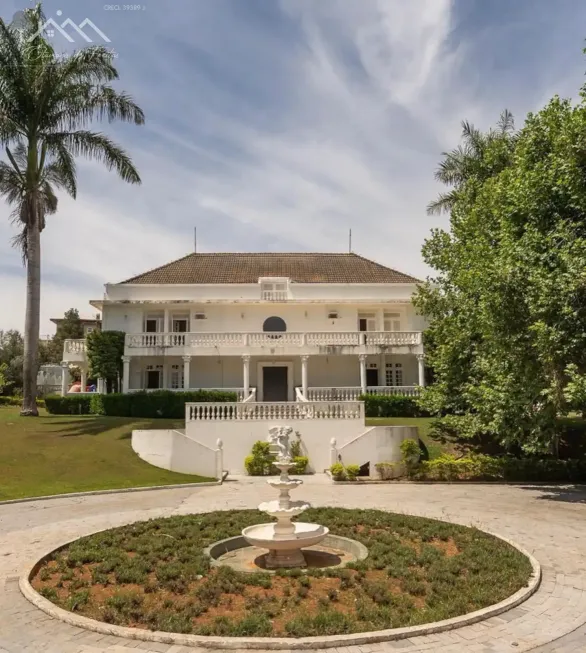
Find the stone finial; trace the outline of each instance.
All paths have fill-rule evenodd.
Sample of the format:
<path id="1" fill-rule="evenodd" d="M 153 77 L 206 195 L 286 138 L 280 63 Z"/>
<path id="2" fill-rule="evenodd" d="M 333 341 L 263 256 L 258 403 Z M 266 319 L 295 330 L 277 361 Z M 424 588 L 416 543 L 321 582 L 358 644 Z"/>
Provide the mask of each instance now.
<path id="1" fill-rule="evenodd" d="M 217 449 L 223 449 L 223 441 L 219 438 L 218 438 L 216 443 Z"/>

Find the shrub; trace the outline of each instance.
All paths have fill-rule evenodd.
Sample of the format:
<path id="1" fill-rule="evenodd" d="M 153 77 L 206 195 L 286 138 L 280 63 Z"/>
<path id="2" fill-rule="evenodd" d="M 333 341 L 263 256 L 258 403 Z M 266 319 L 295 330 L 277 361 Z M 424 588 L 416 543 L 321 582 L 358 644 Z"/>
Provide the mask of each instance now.
<path id="1" fill-rule="evenodd" d="M 351 465 L 346 465 L 345 470 L 346 475 L 348 480 L 351 481 L 355 481 L 358 476 L 360 472 L 360 466 L 355 464 L 349 464 Z"/>
<path id="2" fill-rule="evenodd" d="M 438 458 L 428 461 L 422 461 L 419 466 L 410 472 L 413 477 L 420 480 L 459 481 L 460 480 L 497 480 L 529 482 L 534 481 L 561 481 L 582 482 L 586 480 L 586 460 L 580 459 L 561 460 L 552 458 L 532 458 L 520 459 L 509 456 L 495 457 L 484 455 L 473 455 L 460 458 L 448 454 L 444 454 Z"/>
<path id="3" fill-rule="evenodd" d="M 277 472 L 273 466 L 276 456 L 270 452 L 270 442 L 258 441 L 253 445 L 251 454 L 245 458 L 245 467 L 248 474 L 252 476 L 265 476 Z"/>
<path id="4" fill-rule="evenodd" d="M 345 469 L 343 463 L 335 463 L 330 467 L 330 471 L 334 480 L 339 481 L 346 479 Z"/>
<path id="5" fill-rule="evenodd" d="M 237 395 L 233 392 L 210 390 L 203 390 L 180 392 L 174 392 L 166 390 L 151 392 L 136 392 L 125 394 L 117 393 L 95 396 L 92 406 L 94 414 L 113 416 L 122 416 L 146 418 L 160 418 L 182 419 L 185 414 L 185 404 L 191 402 L 237 402 Z"/>
<path id="6" fill-rule="evenodd" d="M 335 481 L 355 481 L 360 471 L 360 466 L 358 465 L 352 464 L 344 466 L 342 463 L 334 463 L 330 468 L 330 472 L 332 476 Z"/>
<path id="7" fill-rule="evenodd" d="M 412 439 L 404 439 L 400 446 L 404 463 L 408 474 L 410 473 L 418 467 L 422 452 L 417 441 Z"/>
<path id="8" fill-rule="evenodd" d="M 386 396 L 370 394 L 360 395 L 359 400 L 365 402 L 365 411 L 366 417 L 419 417 L 427 415 L 420 407 L 416 398 L 397 395 Z"/>
<path id="9" fill-rule="evenodd" d="M 91 414 L 124 417 L 163 418 L 182 419 L 185 414 L 185 403 L 190 402 L 237 402 L 237 397 L 236 393 L 224 391 L 206 390 L 183 392 L 174 392 L 163 390 L 152 393 L 142 392 L 123 394 L 119 393 L 78 395 L 74 394 L 64 397 L 53 395 L 46 397 L 45 402 L 48 411 L 53 414 Z"/>
<path id="10" fill-rule="evenodd" d="M 52 414 L 71 415 L 90 414 L 90 395 L 78 394 L 73 394 L 68 396 L 50 395 L 45 398 L 45 405 L 48 412 Z"/>
<path id="11" fill-rule="evenodd" d="M 292 458 L 292 462 L 296 465 L 291 469 L 291 473 L 299 475 L 305 474 L 309 463 L 309 458 L 305 456 L 297 456 Z"/>

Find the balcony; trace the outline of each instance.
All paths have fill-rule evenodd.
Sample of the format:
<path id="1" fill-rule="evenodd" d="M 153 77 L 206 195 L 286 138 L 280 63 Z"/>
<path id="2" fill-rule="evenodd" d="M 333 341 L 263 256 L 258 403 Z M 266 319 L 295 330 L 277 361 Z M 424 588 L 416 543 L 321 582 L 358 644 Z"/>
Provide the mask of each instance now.
<path id="1" fill-rule="evenodd" d="M 86 339 L 68 339 L 64 341 L 63 361 L 70 363 L 78 363 L 82 364 L 86 363 L 87 358 L 86 349 Z"/>
<path id="2" fill-rule="evenodd" d="M 152 333 L 126 334 L 125 351 L 127 355 L 156 355 L 164 352 L 173 355 L 237 355 L 248 354 L 252 355 L 275 354 L 282 355 L 323 354 L 374 354 L 394 351 L 396 353 L 422 353 L 422 343 L 421 332 L 412 331 L 404 332 L 355 332 L 209 332 L 189 333 Z"/>

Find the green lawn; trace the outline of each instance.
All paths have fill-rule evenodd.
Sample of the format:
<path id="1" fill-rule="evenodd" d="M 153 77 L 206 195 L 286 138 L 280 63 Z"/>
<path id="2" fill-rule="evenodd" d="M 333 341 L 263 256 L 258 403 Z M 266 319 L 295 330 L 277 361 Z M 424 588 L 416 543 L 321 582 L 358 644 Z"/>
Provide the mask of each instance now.
<path id="1" fill-rule="evenodd" d="M 145 463 L 132 451 L 130 444 L 131 430 L 145 428 L 183 428 L 183 420 L 150 420 L 126 418 L 86 416 L 51 416 L 44 413 L 38 418 L 20 417 L 18 408 L 0 408 L 0 500 L 82 491 L 196 482 L 211 480 L 196 476 L 173 473 Z"/>
<path id="2" fill-rule="evenodd" d="M 398 426 L 414 426 L 418 427 L 420 441 L 424 444 L 428 451 L 429 459 L 433 459 L 444 453 L 452 453 L 458 448 L 447 443 L 441 443 L 433 439 L 429 435 L 429 429 L 433 418 L 398 418 L 367 418 L 366 422 L 368 426 L 379 426 L 383 425 Z"/>

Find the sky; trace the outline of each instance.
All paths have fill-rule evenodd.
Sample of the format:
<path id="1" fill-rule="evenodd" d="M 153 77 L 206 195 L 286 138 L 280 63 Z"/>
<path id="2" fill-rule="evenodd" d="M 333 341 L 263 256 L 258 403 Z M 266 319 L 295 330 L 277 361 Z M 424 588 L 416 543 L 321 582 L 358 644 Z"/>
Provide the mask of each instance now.
<path id="1" fill-rule="evenodd" d="M 131 5 L 89 0 L 46 0 L 45 15 L 61 24 L 67 19 L 78 25 L 89 18 L 102 35 L 87 26 L 83 30 L 93 41 L 113 48 L 121 78 L 116 86 L 130 93 L 146 113 L 146 126 L 95 124 L 118 141 L 133 157 L 144 183 L 132 187 L 95 163 L 79 160 L 78 199 L 61 196 L 57 215 L 50 216 L 42 238 L 42 285 L 41 334 L 55 332 L 49 320 L 74 306 L 84 318 L 96 314 L 88 301 L 102 297 L 105 283 L 114 283 L 194 251 L 193 227 L 197 227 L 197 251 L 348 251 L 348 231 L 352 230 L 352 251 L 421 278 L 431 273 L 421 258 L 421 246 L 433 227 L 448 228 L 447 216 L 427 216 L 425 206 L 441 190 L 432 176 L 443 151 L 456 147 L 463 118 L 487 129 L 507 107 L 521 125 L 527 112 L 540 108 L 553 94 L 577 98 L 586 67 L 582 49 L 586 31 L 586 4 L 581 0 L 202 0 L 144 0 Z M 19 253 L 11 247 L 10 209 L 0 200 L 0 329 L 24 327 L 25 274 Z M 88 44 L 71 26 L 72 45 L 57 30 L 51 40 L 59 52 Z M 6 20 L 28 5 L 24 0 L 0 0 L 0 15 Z"/>

